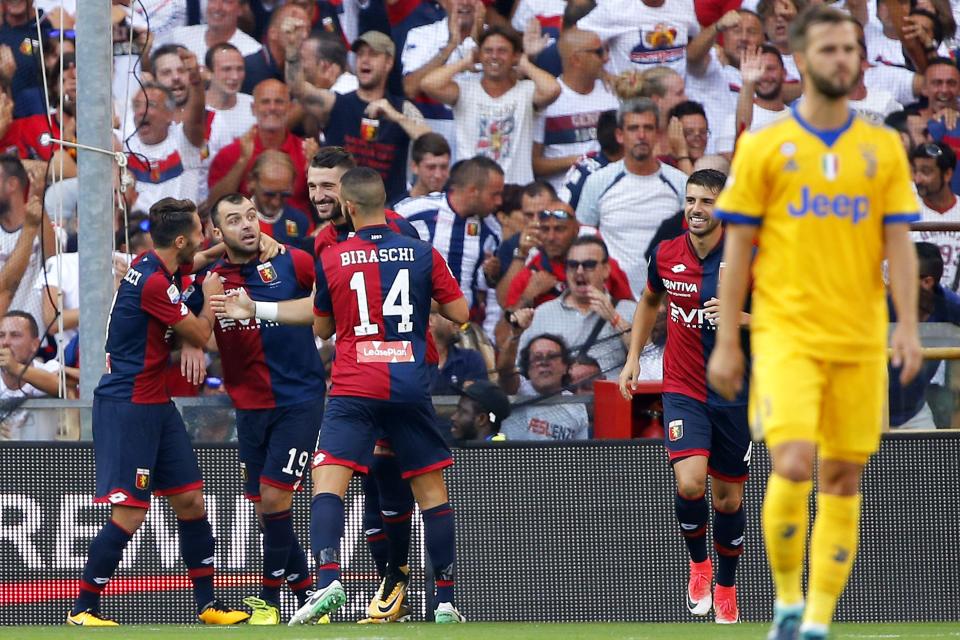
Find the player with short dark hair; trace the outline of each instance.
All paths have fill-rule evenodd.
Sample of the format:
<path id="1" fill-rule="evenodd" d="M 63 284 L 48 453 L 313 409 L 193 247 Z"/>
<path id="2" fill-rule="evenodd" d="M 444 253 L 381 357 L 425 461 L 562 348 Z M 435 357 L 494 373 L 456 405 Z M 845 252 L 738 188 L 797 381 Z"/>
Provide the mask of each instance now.
<path id="1" fill-rule="evenodd" d="M 144 521 L 152 494 L 166 496 L 176 515 L 181 554 L 192 582 L 199 620 L 208 624 L 234 624 L 247 620 L 249 614 L 227 608 L 214 597 L 213 583 L 215 542 L 204 504 L 201 473 L 181 416 L 171 399 L 164 383 L 173 334 L 196 347 L 205 346 L 216 320 L 207 303 L 196 317 L 181 299 L 181 266 L 190 265 L 203 240 L 199 216 L 192 201 L 163 198 L 150 208 L 150 223 L 155 249 L 138 256 L 124 276 L 111 307 L 106 344 L 107 370 L 94 393 L 93 432 L 96 467 L 96 503 L 111 504 L 111 519 L 90 543 L 88 558 L 80 582 L 80 593 L 66 622 L 80 626 L 117 626 L 100 614 L 100 594 L 119 565 L 124 548 Z M 212 278 L 202 286 L 206 297 L 223 291 L 218 279 Z"/>
<path id="2" fill-rule="evenodd" d="M 717 201 L 717 216 L 727 221 L 716 345 L 708 365 L 709 382 L 724 397 L 731 400 L 741 392 L 746 368 L 737 322 L 752 277 L 750 422 L 765 439 L 773 462 L 762 511 L 763 531 L 777 596 L 770 640 L 822 640 L 827 638 L 837 602 L 848 580 L 856 553 L 861 505 L 860 483 L 864 466 L 879 445 L 887 391 L 888 318 L 882 264 L 888 261 L 889 289 L 899 321 L 889 338 L 892 366 L 901 368 L 902 384 L 915 377 L 922 359 L 918 333 L 918 277 L 916 253 L 909 236 L 909 223 L 920 219 L 904 147 L 895 132 L 854 115 L 847 96 L 858 80 L 861 63 L 857 22 L 848 14 L 820 4 L 801 13 L 790 26 L 790 45 L 804 81 L 804 95 L 788 116 L 739 139 L 728 186 Z M 807 602 L 801 589 L 814 464 L 818 467 L 817 510 L 811 535 Z M 751 269 L 755 239 L 761 247 Z"/>
<path id="3" fill-rule="evenodd" d="M 742 503 L 751 450 L 745 387 L 734 401 L 726 401 L 707 387 L 705 366 L 715 342 L 717 293 L 722 268 L 723 228 L 713 214 L 715 201 L 724 186 L 725 175 L 712 169 L 693 172 L 686 185 L 684 217 L 688 233 L 659 243 L 650 257 L 647 285 L 633 319 L 630 350 L 620 377 L 620 392 L 629 400 L 640 376 L 640 353 L 648 341 L 664 296 L 669 302 L 667 334 L 663 360 L 663 392 L 665 443 L 676 480 L 675 511 L 690 558 L 690 576 L 687 589 L 687 609 L 695 615 L 707 615 L 713 605 L 716 623 L 726 624 L 739 622 L 735 579 L 737 566 L 743 547 L 746 518 Z M 711 598 L 714 571 L 705 539 L 709 510 L 705 495 L 708 475 L 712 476 L 713 537 L 718 559 L 716 588 Z"/>
<path id="4" fill-rule="evenodd" d="M 440 315 L 460 324 L 468 319 L 466 300 L 441 255 L 429 244 L 391 232 L 384 219 L 385 190 L 377 172 L 359 167 L 342 176 L 340 196 L 357 234 L 323 252 L 317 271 L 314 329 L 321 338 L 337 334 L 337 353 L 333 367 L 333 384 L 314 461 L 314 494 L 311 516 L 312 548 L 318 564 L 318 589 L 293 617 L 291 624 L 305 622 L 338 609 L 347 599 L 339 579 L 339 546 L 344 524 L 343 496 L 354 472 L 367 473 L 379 430 L 387 432 L 404 478 L 409 479 L 423 516 L 426 545 L 437 579 L 435 621 L 454 624 L 465 620 L 454 605 L 454 522 L 442 470 L 453 463 L 448 448 L 438 430 L 430 397 L 426 334 L 432 298 L 438 302 Z M 303 322 L 296 302 L 254 304 L 244 295 L 218 298 L 217 310 L 236 319 L 255 317 L 283 322 Z M 393 612 L 380 611 L 384 618 Z"/>
<path id="5" fill-rule="evenodd" d="M 243 323 L 221 317 L 213 327 L 222 361 L 224 383 L 236 410 L 239 452 L 245 496 L 253 502 L 263 534 L 263 569 L 259 596 L 243 600 L 253 611 L 249 625 L 272 625 L 280 622 L 279 591 L 285 579 L 302 607 L 313 585 L 310 569 L 293 527 L 292 496 L 301 486 L 304 471 L 317 440 L 323 412 L 325 386 L 323 365 L 309 327 L 287 326 L 272 322 Z M 244 290 L 252 300 L 276 301 L 311 297 L 315 278 L 314 261 L 308 253 L 292 247 L 268 260 L 259 259 L 260 228 L 258 211 L 251 200 L 238 193 L 222 196 L 211 208 L 214 238 L 225 244 L 225 256 L 211 267 L 207 277 L 220 277 L 226 293 Z M 192 295 L 187 302 L 193 307 L 203 303 L 203 296 Z"/>

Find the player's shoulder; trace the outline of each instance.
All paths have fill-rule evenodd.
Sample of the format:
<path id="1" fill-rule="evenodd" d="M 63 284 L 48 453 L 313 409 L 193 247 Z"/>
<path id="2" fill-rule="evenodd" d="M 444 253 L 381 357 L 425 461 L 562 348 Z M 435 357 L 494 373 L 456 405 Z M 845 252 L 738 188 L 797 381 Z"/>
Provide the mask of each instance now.
<path id="1" fill-rule="evenodd" d="M 858 137 L 867 139 L 872 143 L 883 148 L 884 151 L 891 151 L 902 152 L 903 146 L 899 133 L 882 122 L 876 122 L 856 114 L 855 121 L 859 135 Z"/>

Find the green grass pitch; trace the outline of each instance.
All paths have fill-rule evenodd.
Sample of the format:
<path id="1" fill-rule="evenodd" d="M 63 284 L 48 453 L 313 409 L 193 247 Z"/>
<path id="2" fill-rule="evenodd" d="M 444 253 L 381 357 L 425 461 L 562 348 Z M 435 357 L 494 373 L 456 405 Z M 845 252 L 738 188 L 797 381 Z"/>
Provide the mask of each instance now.
<path id="1" fill-rule="evenodd" d="M 86 629 L 61 627 L 0 627 L 0 640 L 69 640 L 76 638 L 103 640 L 168 640 L 177 639 L 204 640 L 208 639 L 231 640 L 387 640 L 392 639 L 431 640 L 506 640 L 510 639 L 535 640 L 581 639 L 586 640 L 715 640 L 763 639 L 768 628 L 766 624 L 745 624 L 722 627 L 710 624 L 569 623 L 565 624 L 521 623 L 475 623 L 457 627 L 412 623 L 400 625 L 361 626 L 344 624 L 310 627 L 213 627 L 165 625 L 151 626 L 126 626 L 110 629 Z M 841 624 L 834 627 L 832 640 L 960 639 L 960 623 L 897 623 L 893 624 Z"/>

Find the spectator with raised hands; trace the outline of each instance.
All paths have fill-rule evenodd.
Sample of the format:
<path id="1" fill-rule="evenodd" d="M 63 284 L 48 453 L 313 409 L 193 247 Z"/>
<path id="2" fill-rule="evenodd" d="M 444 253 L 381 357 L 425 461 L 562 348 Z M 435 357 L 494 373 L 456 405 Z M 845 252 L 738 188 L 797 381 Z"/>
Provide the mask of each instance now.
<path id="1" fill-rule="evenodd" d="M 533 64 L 523 52 L 520 40 L 513 32 L 492 26 L 480 36 L 479 46 L 472 57 L 466 57 L 456 64 L 442 66 L 430 72 L 422 81 L 422 89 L 430 97 L 452 107 L 457 134 L 457 157 L 465 158 L 478 154 L 488 157 L 497 162 L 514 182 L 527 183 L 533 180 L 532 155 L 534 111 L 545 108 L 559 97 L 561 89 L 555 78 Z M 461 77 L 464 72 L 473 71 L 478 60 L 482 68 L 480 77 Z"/>
<path id="2" fill-rule="evenodd" d="M 729 142 L 733 142 L 742 132 L 756 129 L 765 125 L 777 118 L 786 108 L 784 96 L 784 86 L 786 75 L 783 59 L 777 48 L 770 45 L 762 45 L 757 50 L 743 52 L 740 65 L 742 84 L 735 114 L 724 122 L 724 130 L 721 135 L 726 137 Z"/>
<path id="3" fill-rule="evenodd" d="M 704 156 L 711 134 L 705 109 L 701 104 L 693 101 L 686 101 L 673 106 L 668 115 L 668 137 L 671 156 L 663 159 L 668 163 L 689 175 L 693 172 L 695 163 Z"/>
<path id="4" fill-rule="evenodd" d="M 446 105 L 429 99 L 423 92 L 422 83 L 427 74 L 444 65 L 460 63 L 465 57 L 471 59 L 484 25 L 485 8 L 481 0 L 451 0 L 445 3 L 448 15 L 439 21 L 412 29 L 407 33 L 406 42 L 400 58 L 404 93 L 424 115 L 425 121 L 433 131 L 446 137 L 454 153 L 450 159 L 455 161 L 457 148 L 453 111 Z"/>

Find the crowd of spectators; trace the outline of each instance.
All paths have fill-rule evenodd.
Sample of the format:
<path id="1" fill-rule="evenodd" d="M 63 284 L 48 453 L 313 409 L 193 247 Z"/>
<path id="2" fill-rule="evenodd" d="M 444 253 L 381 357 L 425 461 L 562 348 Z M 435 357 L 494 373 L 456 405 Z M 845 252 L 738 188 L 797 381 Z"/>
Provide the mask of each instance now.
<path id="1" fill-rule="evenodd" d="M 790 22 L 810 0 L 129 0 L 113 0 L 114 44 L 113 88 L 115 145 L 128 156 L 129 171 L 117 180 L 114 274 L 119 279 L 133 256 L 152 247 L 145 212 L 163 196 L 197 201 L 213 246 L 205 207 L 221 195 L 238 191 L 254 199 L 264 233 L 282 243 L 314 252 L 314 236 L 329 223 L 330 199 L 307 185 L 311 160 L 321 147 L 338 146 L 383 176 L 390 205 L 443 254 L 471 304 L 471 324 L 460 328 L 434 315 L 430 329 L 441 353 L 434 394 L 466 393 L 451 418 L 456 439 L 581 439 L 591 437 L 590 404 L 539 402 L 544 397 L 590 392 L 594 379 L 616 379 L 625 357 L 635 301 L 646 285 L 646 256 L 658 241 L 681 234 L 686 177 L 702 167 L 727 171 L 738 136 L 780 117 L 803 92 L 787 35 Z M 75 18 L 79 0 L 1 0 L 0 5 L 0 297 L 0 398 L 76 394 L 80 269 L 76 248 L 78 184 L 74 150 L 46 142 L 45 136 L 76 140 Z M 959 222 L 960 75 L 957 0 L 838 0 L 862 24 L 862 69 L 850 102 L 859 115 L 897 129 L 909 154 L 926 221 Z M 942 265 L 928 267 L 925 304 L 935 305 L 960 285 L 960 231 L 922 231 L 915 238 L 940 251 Z M 64 433 L 13 408 L 0 414 L 0 439 L 51 438 Z M 167 383 L 181 395 L 223 394 L 216 353 L 210 352 L 205 384 L 192 386 L 172 363 Z M 664 330 L 662 324 L 642 355 L 644 378 L 659 379 Z M 950 388 L 950 368 L 939 365 L 925 380 Z M 197 431 L 229 437 L 229 431 L 205 423 Z M 927 317 L 953 319 L 940 303 Z M 520 395 L 511 410 L 501 393 Z"/>

